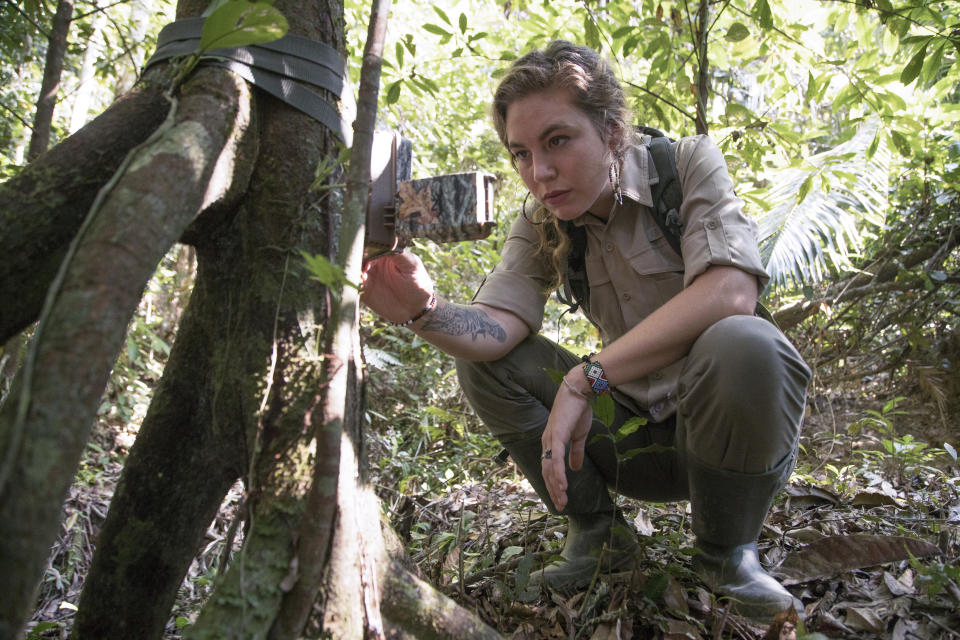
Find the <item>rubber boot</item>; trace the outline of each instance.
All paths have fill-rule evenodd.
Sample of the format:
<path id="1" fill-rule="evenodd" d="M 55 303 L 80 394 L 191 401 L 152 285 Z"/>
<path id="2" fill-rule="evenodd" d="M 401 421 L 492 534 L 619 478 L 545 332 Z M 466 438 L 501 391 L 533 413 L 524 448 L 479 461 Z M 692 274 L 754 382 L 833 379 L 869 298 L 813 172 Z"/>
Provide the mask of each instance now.
<path id="1" fill-rule="evenodd" d="M 690 456 L 687 461 L 690 487 L 693 531 L 696 536 L 696 547 L 699 552 L 693 556 L 693 568 L 715 594 L 727 599 L 736 613 L 764 622 L 770 622 L 775 614 L 793 607 L 802 618 L 804 612 L 802 603 L 764 570 L 759 561 L 756 541 L 774 498 L 786 483 L 794 464 L 794 457 L 790 455 L 774 469 L 760 474 L 740 473 L 712 467 Z"/>
<path id="2" fill-rule="evenodd" d="M 587 586 L 597 571 L 599 561 L 602 572 L 631 569 L 639 549 L 635 534 L 611 499 L 604 479 L 589 459 L 585 457 L 582 469 L 574 472 L 567 467 L 568 490 L 567 495 L 568 501 L 563 513 L 568 519 L 568 529 L 561 556 L 564 561 L 557 561 L 530 575 L 530 586 L 546 585 L 557 590 L 570 590 Z M 551 513 L 557 514 L 542 476 L 540 435 L 503 445 Z"/>

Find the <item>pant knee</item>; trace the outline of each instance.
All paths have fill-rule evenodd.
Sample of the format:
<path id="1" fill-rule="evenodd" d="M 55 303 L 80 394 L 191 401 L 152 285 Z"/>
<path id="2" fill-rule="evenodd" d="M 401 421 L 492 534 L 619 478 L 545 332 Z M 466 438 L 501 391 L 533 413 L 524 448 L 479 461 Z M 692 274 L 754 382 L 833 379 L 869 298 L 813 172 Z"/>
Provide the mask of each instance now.
<path id="1" fill-rule="evenodd" d="M 810 375 L 809 369 L 780 331 L 764 320 L 747 316 L 734 316 L 721 321 L 706 330 L 692 348 L 680 380 L 678 418 L 682 422 L 687 450 L 709 464 L 737 471 L 761 472 L 771 468 L 795 448 L 804 409 L 806 388 Z"/>

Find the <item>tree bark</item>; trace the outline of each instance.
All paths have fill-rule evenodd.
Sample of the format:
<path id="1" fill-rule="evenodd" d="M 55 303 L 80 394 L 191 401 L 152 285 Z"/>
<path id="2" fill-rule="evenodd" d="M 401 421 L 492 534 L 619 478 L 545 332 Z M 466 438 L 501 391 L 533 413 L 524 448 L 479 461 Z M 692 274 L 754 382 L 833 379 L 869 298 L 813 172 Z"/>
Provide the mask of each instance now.
<path id="1" fill-rule="evenodd" d="M 44 70 L 27 157 L 27 161 L 32 161 L 47 149 L 50 141 L 53 117 L 65 58 L 68 37 L 74 6 L 73 0 L 59 0 L 49 36 Z"/>
<path id="2" fill-rule="evenodd" d="M 39 317 L 46 292 L 55 275 L 70 242 L 80 227 L 100 188 L 114 173 L 130 150 L 142 142 L 161 124 L 170 105 L 162 96 L 163 71 L 158 69 L 149 73 L 143 82 L 76 133 L 58 144 L 0 186 L 0 293 L 0 343 L 4 343 L 27 327 Z"/>
<path id="3" fill-rule="evenodd" d="M 220 194 L 209 179 L 218 160 L 233 153 L 246 127 L 242 119 L 250 114 L 224 109 L 218 95 L 203 88 L 205 83 L 221 87 L 224 94 L 248 95 L 246 84 L 226 72 L 201 70 L 188 85 L 174 116 L 127 163 L 110 189 L 103 189 L 62 268 L 63 277 L 55 280 L 28 356 L 0 413 L 0 450 L 5 454 L 0 469 L 0 566 L 5 567 L 4 593 L 0 600 L 0 637 L 13 636 L 27 619 L 47 552 L 58 532 L 60 509 L 83 451 L 105 385 L 145 286 L 160 260 L 200 210 Z"/>
<path id="4" fill-rule="evenodd" d="M 197 249 L 198 278 L 166 371 L 122 476 L 101 534 L 73 632 L 73 638 L 155 638 L 160 636 L 178 585 L 223 494 L 238 475 L 245 479 L 249 512 L 244 545 L 186 636 L 194 638 L 264 638 L 275 628 L 285 594 L 295 586 L 301 571 L 324 578 L 318 628 L 304 633 L 345 638 L 381 636 L 388 631 L 398 637 L 498 637 L 471 614 L 417 581 L 388 560 L 380 537 L 369 529 L 381 516 L 373 493 L 364 484 L 361 365 L 355 318 L 347 349 L 327 359 L 318 340 L 327 309 L 325 290 L 307 274 L 300 252 L 333 256 L 332 237 L 339 225 L 340 193 L 330 188 L 311 190 L 319 160 L 340 152 L 331 134 L 303 114 L 262 94 L 245 113 L 245 85 L 223 70 L 201 69 L 185 84 L 174 125 L 164 125 L 165 136 L 141 149 L 80 229 L 76 252 L 39 326 L 35 364 L 21 376 L 26 421 L 6 410 L 19 405 L 13 395 L 0 414 L 0 451 L 10 452 L 10 482 L 0 483 L 0 565 L 12 569 L 0 591 L 0 637 L 14 636 L 23 620 L 23 601 L 30 598 L 62 499 L 64 477 L 72 476 L 108 371 L 147 277 L 169 246 L 185 229 Z M 336 0 L 296 3 L 287 0 L 276 3 L 288 18 L 291 33 L 322 40 L 344 51 L 343 6 Z M 343 400 L 323 405 L 324 384 L 335 376 L 321 377 L 321 362 L 344 376 Z M 298 553 L 301 532 L 320 532 L 315 548 L 331 547 L 327 557 Z M 207 2 L 181 0 L 177 16 L 196 15 Z M 209 177 L 216 166 L 230 180 L 216 189 Z M 307 497 L 312 484 L 322 504 L 317 511 Z M 310 603 L 310 587 L 302 592 L 298 603 Z M 58 155 L 59 146 L 37 161 Z M 327 183 L 343 181 L 335 172 Z"/>

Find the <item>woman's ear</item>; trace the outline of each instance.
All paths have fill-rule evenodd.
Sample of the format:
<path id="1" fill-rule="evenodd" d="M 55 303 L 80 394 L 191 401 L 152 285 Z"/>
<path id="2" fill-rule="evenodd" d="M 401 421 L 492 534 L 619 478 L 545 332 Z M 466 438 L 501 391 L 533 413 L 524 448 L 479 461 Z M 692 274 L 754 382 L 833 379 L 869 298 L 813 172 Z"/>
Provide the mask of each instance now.
<path id="1" fill-rule="evenodd" d="M 624 130 L 622 125 L 618 123 L 610 123 L 608 126 L 608 138 L 607 142 L 610 150 L 614 151 L 620 148 L 622 144 L 624 135 Z"/>

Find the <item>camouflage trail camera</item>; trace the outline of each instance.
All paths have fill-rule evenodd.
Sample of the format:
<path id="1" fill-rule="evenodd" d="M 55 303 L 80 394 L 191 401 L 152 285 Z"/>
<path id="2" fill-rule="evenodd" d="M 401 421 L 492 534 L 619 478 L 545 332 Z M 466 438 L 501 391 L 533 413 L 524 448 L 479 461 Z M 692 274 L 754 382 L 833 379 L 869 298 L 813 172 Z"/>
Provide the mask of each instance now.
<path id="1" fill-rule="evenodd" d="M 367 216 L 366 239 L 366 253 L 371 254 L 401 249 L 415 238 L 428 238 L 439 243 L 480 239 L 488 237 L 495 226 L 493 211 L 493 175 L 482 171 L 452 174 L 411 181 L 412 151 L 411 143 L 394 132 L 375 132 L 371 159 L 371 185 Z"/>

